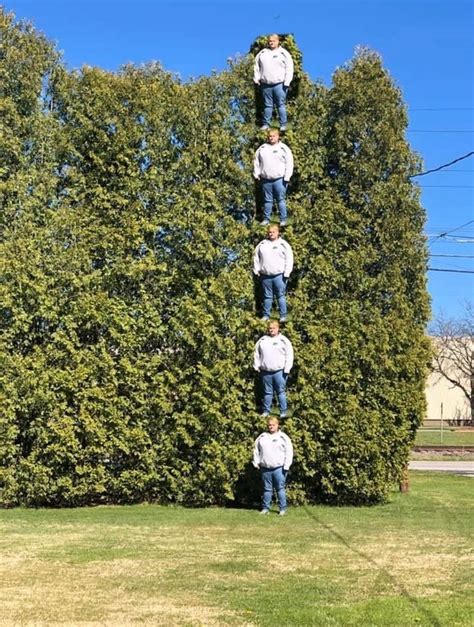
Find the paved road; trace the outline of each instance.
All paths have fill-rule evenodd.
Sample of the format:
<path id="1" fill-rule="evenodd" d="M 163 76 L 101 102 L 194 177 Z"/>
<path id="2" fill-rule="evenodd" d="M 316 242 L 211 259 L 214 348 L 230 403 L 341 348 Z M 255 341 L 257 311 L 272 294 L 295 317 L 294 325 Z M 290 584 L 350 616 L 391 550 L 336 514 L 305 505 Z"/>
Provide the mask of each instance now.
<path id="1" fill-rule="evenodd" d="M 474 462 L 470 461 L 415 461 L 409 461 L 409 470 L 415 470 L 434 471 L 443 472 L 449 472 L 474 477 Z"/>

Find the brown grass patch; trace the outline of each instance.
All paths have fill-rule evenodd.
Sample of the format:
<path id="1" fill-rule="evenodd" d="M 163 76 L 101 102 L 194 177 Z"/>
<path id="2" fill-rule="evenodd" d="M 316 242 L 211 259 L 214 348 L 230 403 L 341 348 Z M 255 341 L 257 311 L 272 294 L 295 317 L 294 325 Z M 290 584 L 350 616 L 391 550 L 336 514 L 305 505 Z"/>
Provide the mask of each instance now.
<path id="1" fill-rule="evenodd" d="M 137 623 L 160 625 L 222 625 L 235 613 L 207 603 L 205 599 L 178 586 L 176 592 L 171 593 L 161 590 L 160 580 L 164 579 L 171 564 L 159 565 L 154 562 L 127 560 L 117 560 L 105 565 L 100 563 L 88 564 L 81 567 L 34 560 L 23 562 L 15 560 L 12 576 L 0 592 L 0 603 L 3 617 L 2 624 L 42 624 L 47 623 L 120 625 Z M 145 589 L 141 589 L 141 581 L 150 579 Z"/>

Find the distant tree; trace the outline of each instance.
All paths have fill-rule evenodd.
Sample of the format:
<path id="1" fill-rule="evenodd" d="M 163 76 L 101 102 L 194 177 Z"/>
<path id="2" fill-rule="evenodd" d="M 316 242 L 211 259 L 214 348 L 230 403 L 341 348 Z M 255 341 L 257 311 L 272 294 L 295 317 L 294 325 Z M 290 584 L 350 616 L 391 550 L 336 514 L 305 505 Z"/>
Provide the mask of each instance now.
<path id="1" fill-rule="evenodd" d="M 474 306 L 472 302 L 465 302 L 463 314 L 456 318 L 446 318 L 440 314 L 430 328 L 433 337 L 434 353 L 432 370 L 443 377 L 455 388 L 460 389 L 468 401 L 470 408 L 470 423 L 474 426 Z"/>

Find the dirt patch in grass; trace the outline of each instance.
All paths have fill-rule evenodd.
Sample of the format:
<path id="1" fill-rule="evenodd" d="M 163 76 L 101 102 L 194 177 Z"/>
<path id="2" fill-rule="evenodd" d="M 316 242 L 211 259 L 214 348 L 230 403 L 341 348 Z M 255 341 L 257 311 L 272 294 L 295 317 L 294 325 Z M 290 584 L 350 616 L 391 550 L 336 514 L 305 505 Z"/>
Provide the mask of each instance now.
<path id="1" fill-rule="evenodd" d="M 104 564 L 89 564 L 85 567 L 69 566 L 36 560 L 8 560 L 8 566 L 14 566 L 15 570 L 8 582 L 3 582 L 0 597 L 3 619 L 13 624 L 66 623 L 121 625 L 137 622 L 158 625 L 223 625 L 235 616 L 235 612 L 208 604 L 204 598 L 187 591 L 183 585 L 174 586 L 174 590 L 162 590 L 165 577 L 172 565 L 122 560 Z M 150 580 L 144 585 L 143 580 Z M 166 587 L 170 589 L 170 581 Z"/>

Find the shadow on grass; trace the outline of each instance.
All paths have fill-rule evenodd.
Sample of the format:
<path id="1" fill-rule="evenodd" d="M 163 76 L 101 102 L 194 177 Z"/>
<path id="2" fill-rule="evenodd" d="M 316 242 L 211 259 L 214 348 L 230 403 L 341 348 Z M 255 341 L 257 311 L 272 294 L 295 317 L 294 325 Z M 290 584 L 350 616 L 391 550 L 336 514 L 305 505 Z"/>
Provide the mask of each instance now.
<path id="1" fill-rule="evenodd" d="M 248 463 L 245 468 L 244 472 L 240 475 L 234 490 L 235 494 L 235 499 L 227 504 L 228 507 L 242 509 L 258 509 L 261 503 L 261 495 L 262 489 L 261 484 L 261 480 L 259 471 L 255 469 L 251 463 Z"/>
<path id="2" fill-rule="evenodd" d="M 442 625 L 438 619 L 432 612 L 428 610 L 414 597 L 408 591 L 390 572 L 380 566 L 375 560 L 352 544 L 342 535 L 336 531 L 323 521 L 312 511 L 306 506 L 302 506 L 309 518 L 310 518 L 327 531 L 340 543 L 374 567 L 377 571 L 391 583 L 412 606 L 428 620 L 433 627 L 441 627 Z"/>

